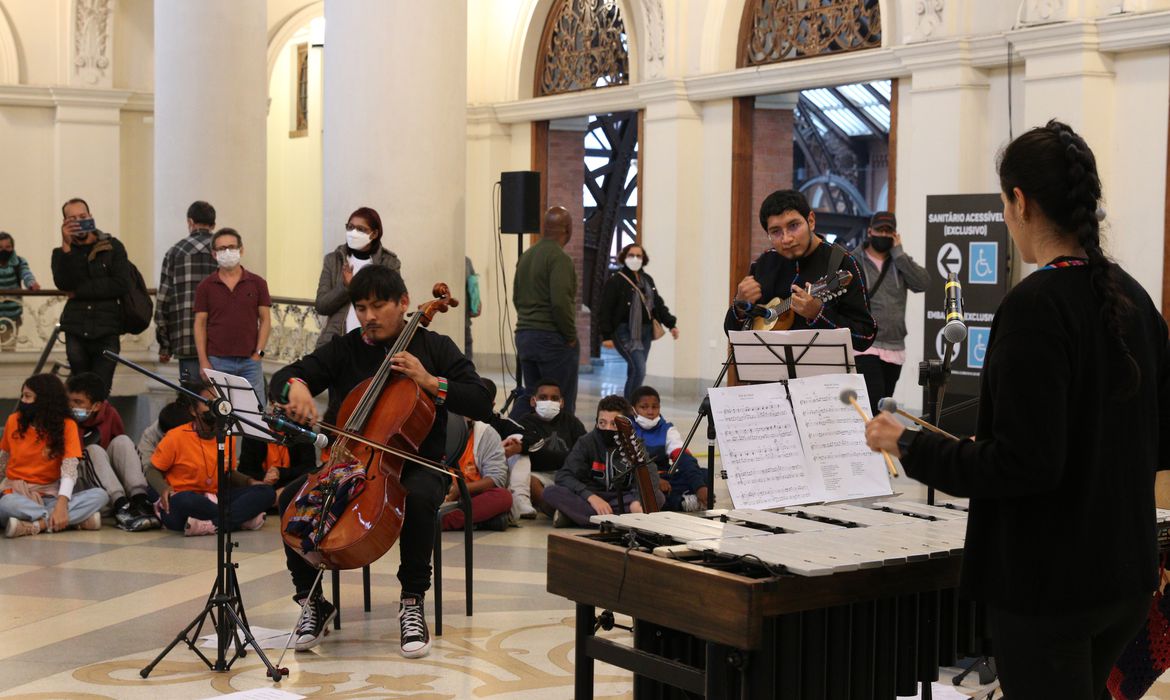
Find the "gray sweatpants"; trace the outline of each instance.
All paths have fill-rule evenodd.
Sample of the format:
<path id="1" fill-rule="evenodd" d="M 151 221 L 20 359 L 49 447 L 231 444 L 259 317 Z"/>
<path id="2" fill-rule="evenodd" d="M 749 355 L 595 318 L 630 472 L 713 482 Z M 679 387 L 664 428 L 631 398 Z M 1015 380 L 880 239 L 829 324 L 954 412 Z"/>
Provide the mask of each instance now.
<path id="1" fill-rule="evenodd" d="M 109 495 L 109 506 L 121 498 L 146 493 L 147 485 L 141 461 L 136 447 L 128 435 L 119 435 L 111 440 L 108 448 L 104 449 L 97 445 L 86 446 L 88 465 L 84 459 L 79 466 L 78 488 L 100 488 Z M 104 508 L 103 513 L 108 514 L 109 508 Z"/>

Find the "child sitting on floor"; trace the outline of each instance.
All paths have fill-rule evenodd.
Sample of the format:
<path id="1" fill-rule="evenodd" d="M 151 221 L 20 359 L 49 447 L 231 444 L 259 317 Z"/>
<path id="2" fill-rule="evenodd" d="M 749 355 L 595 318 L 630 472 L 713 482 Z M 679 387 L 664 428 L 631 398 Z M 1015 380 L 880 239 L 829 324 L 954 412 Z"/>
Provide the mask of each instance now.
<path id="1" fill-rule="evenodd" d="M 108 502 L 108 494 L 99 488 L 74 491 L 82 450 L 77 422 L 72 419 L 64 386 L 55 375 L 39 373 L 24 382 L 16 412 L 8 417 L 0 444 L 0 519 L 6 519 L 5 535 L 9 538 L 59 531 L 71 526 L 96 531 L 101 525 L 100 509 Z"/>
<path id="2" fill-rule="evenodd" d="M 658 466 L 662 490 L 666 493 L 665 510 L 694 512 L 706 508 L 708 495 L 706 470 L 701 468 L 689 452 L 680 454 L 683 442 L 679 431 L 660 414 L 661 402 L 659 393 L 653 387 L 641 386 L 633 392 L 633 407 L 636 414 L 635 431 L 643 441 L 650 456 Z M 672 463 L 677 458 L 678 466 L 673 475 L 667 475 Z"/>

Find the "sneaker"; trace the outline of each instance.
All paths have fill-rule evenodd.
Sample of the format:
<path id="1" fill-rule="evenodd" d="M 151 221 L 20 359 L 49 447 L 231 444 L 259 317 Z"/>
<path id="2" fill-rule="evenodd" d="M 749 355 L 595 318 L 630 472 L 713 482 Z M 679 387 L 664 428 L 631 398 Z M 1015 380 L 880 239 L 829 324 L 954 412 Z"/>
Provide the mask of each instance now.
<path id="1" fill-rule="evenodd" d="M 124 523 L 119 520 L 118 527 L 129 532 L 137 532 L 161 528 L 161 523 L 159 519 L 151 514 L 146 516 L 134 517 Z"/>
<path id="2" fill-rule="evenodd" d="M 681 504 L 683 512 L 697 512 L 703 509 L 703 507 L 700 503 L 696 494 L 690 493 L 683 495 Z"/>
<path id="3" fill-rule="evenodd" d="M 400 627 L 400 648 L 402 656 L 406 658 L 418 658 L 428 655 L 431 645 L 431 640 L 424 614 L 423 596 L 404 592 L 400 601 L 399 617 Z"/>
<path id="4" fill-rule="evenodd" d="M 138 517 L 155 516 L 154 505 L 145 494 L 140 494 L 131 495 L 130 502 L 130 512 Z"/>
<path id="5" fill-rule="evenodd" d="M 77 524 L 76 527 L 79 530 L 86 530 L 95 531 L 100 529 L 102 524 L 100 512 L 95 512 L 83 521 Z"/>
<path id="6" fill-rule="evenodd" d="M 189 517 L 187 520 L 184 531 L 184 536 L 197 536 L 212 535 L 216 533 L 216 528 L 214 523 L 209 520 L 202 520 Z"/>
<path id="7" fill-rule="evenodd" d="M 39 534 L 41 531 L 41 526 L 39 521 L 26 521 L 13 517 L 9 517 L 5 531 L 5 537 L 11 539 L 29 535 Z"/>
<path id="8" fill-rule="evenodd" d="M 333 605 L 320 596 L 316 596 L 306 604 L 303 598 L 297 601 L 302 607 L 302 611 L 297 623 L 294 634 L 296 651 L 304 651 L 312 648 L 317 645 L 321 638 L 328 635 L 330 631 L 330 624 L 336 615 L 336 610 Z"/>
<path id="9" fill-rule="evenodd" d="M 118 508 L 114 509 L 114 517 L 117 527 L 126 530 L 131 522 L 141 517 L 129 499 L 124 499 L 124 501 Z"/>
<path id="10" fill-rule="evenodd" d="M 242 530 L 259 530 L 264 526 L 266 514 L 262 512 L 240 525 Z"/>
<path id="11" fill-rule="evenodd" d="M 553 513 L 552 519 L 554 528 L 565 528 L 574 527 L 575 523 L 561 511 L 558 510 Z"/>
<path id="12" fill-rule="evenodd" d="M 530 498 L 522 496 L 515 496 L 513 506 L 511 512 L 515 519 L 535 519 L 537 512 L 530 500 Z"/>
<path id="13" fill-rule="evenodd" d="M 476 525 L 476 529 L 482 530 L 499 531 L 505 531 L 508 529 L 509 513 L 502 513 L 481 522 Z"/>

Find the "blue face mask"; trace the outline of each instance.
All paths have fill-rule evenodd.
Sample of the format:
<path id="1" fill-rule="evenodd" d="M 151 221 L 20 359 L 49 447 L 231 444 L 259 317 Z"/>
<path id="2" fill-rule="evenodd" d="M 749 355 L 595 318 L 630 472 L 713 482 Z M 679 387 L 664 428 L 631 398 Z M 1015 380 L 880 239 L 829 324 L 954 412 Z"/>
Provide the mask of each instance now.
<path id="1" fill-rule="evenodd" d="M 89 419 L 91 413 L 87 409 L 76 407 L 72 407 L 71 412 L 73 417 L 77 422 L 82 423 Z"/>

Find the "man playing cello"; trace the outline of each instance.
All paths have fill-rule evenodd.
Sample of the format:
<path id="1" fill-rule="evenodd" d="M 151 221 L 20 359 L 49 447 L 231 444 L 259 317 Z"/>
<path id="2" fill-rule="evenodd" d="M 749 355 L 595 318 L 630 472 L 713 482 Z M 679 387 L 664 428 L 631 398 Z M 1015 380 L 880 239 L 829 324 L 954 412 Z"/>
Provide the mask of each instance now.
<path id="1" fill-rule="evenodd" d="M 824 241 L 815 231 L 815 216 L 803 194 L 793 190 L 779 190 L 769 195 L 760 206 L 759 219 L 771 242 L 773 248 L 765 252 L 752 264 L 749 274 L 737 286 L 735 301 L 762 305 L 774 298 L 786 299 L 791 295 L 792 310 L 796 313 L 791 329 L 822 329 L 849 328 L 854 350 L 865 350 L 871 345 L 876 334 L 876 324 L 869 310 L 864 287 L 864 278 L 856 263 L 842 247 Z M 826 303 L 807 293 L 807 286 L 839 271 L 847 271 L 853 276 L 844 294 Z M 733 305 L 725 319 L 725 330 L 740 330 L 744 320 L 742 310 Z"/>
<path id="2" fill-rule="evenodd" d="M 411 302 L 400 273 L 380 266 L 367 266 L 353 276 L 348 292 L 361 327 L 336 338 L 273 375 L 269 396 L 278 397 L 288 388 L 287 414 L 295 421 L 312 424 L 318 418 L 313 396 L 329 389 L 329 405 L 323 421 L 334 425 L 343 400 L 359 383 L 375 374 L 406 325 Z M 448 411 L 477 420 L 490 421 L 492 400 L 473 366 L 449 337 L 419 327 L 406 349 L 390 359 L 394 371 L 412 379 L 435 403 L 435 419 L 420 447 L 419 456 L 438 463 L 444 456 Z M 401 654 L 409 659 L 427 655 L 432 643 L 424 615 L 423 598 L 431 583 L 431 560 L 437 512 L 451 484 L 443 475 L 409 461 L 402 468 L 402 485 L 408 492 L 400 537 L 401 558 L 398 576 L 402 588 L 399 612 Z M 286 544 L 287 565 L 296 589 L 295 600 L 304 607 L 295 632 L 295 649 L 304 650 L 315 646 L 337 612 L 317 589 L 305 606 L 318 571 Z M 278 504 L 283 514 L 306 480 L 304 476 L 285 487 Z"/>

